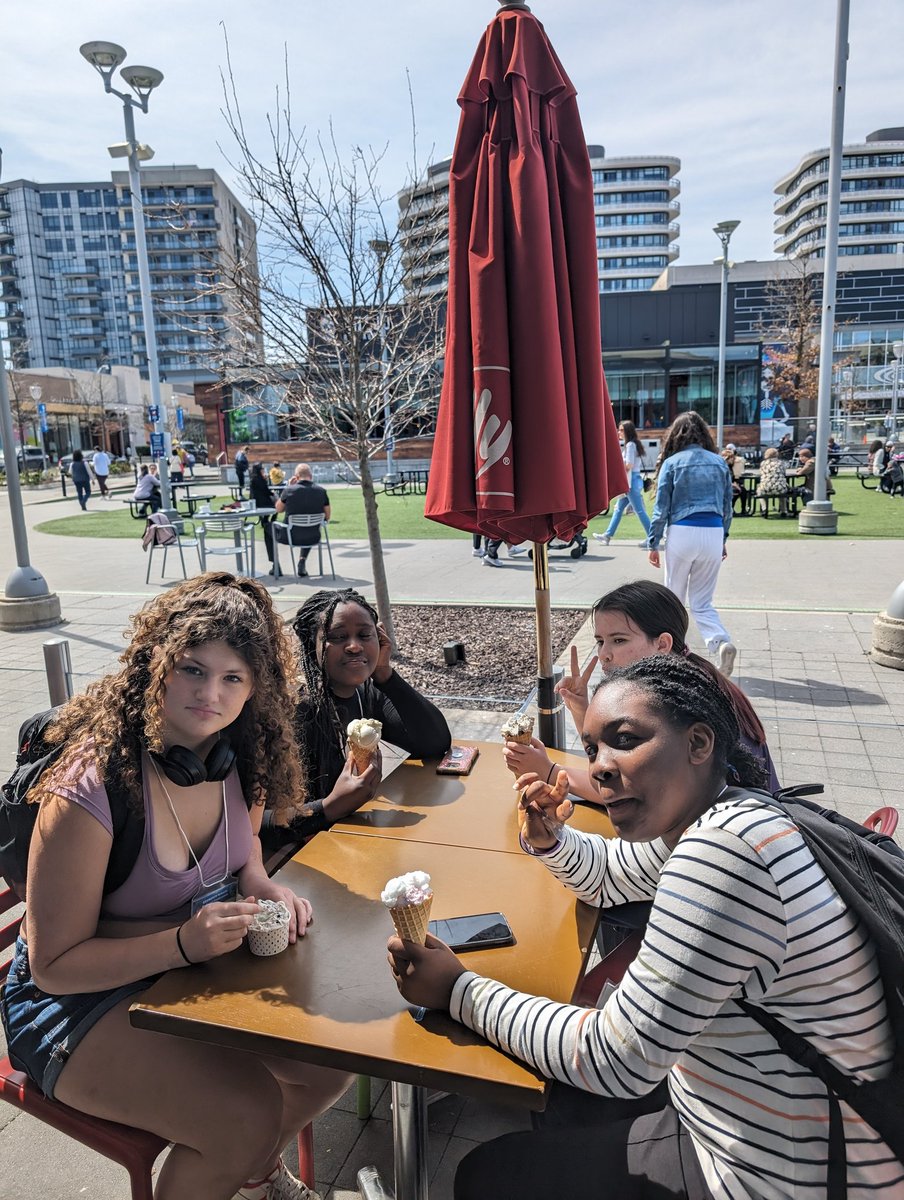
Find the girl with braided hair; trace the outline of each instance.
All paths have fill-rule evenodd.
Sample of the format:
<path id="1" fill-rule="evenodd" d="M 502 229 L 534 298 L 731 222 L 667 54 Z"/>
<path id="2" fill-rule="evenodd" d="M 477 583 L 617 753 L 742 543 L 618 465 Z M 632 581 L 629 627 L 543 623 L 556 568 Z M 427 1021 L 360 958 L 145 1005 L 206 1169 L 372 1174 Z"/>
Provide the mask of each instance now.
<path id="1" fill-rule="evenodd" d="M 803 1035 L 841 1071 L 860 1079 L 884 1079 L 892 1069 L 894 1043 L 873 944 L 827 879 L 790 817 L 761 792 L 762 771 L 740 742 L 736 711 L 710 675 L 681 655 L 660 654 L 612 672 L 595 691 L 582 731 L 592 780 L 618 834 L 610 840 L 572 830 L 565 771 L 551 784 L 531 773 L 518 778 L 521 844 L 582 901 L 603 908 L 630 900 L 652 900 L 652 912 L 637 956 L 616 988 L 594 1010 L 529 996 L 471 971 L 440 941 L 429 936 L 425 946 L 389 939 L 390 967 L 407 1002 L 443 1011 L 543 1075 L 584 1094 L 566 1124 L 503 1137 L 478 1148 L 463 1160 L 455 1180 L 455 1200 L 501 1195 L 533 1200 L 561 1195 L 612 1200 L 807 1200 L 826 1195 L 829 1170 L 829 1103 L 824 1085 L 789 1057 L 744 1006 L 765 1008 Z M 904 1171 L 877 1133 L 841 1103 L 847 1141 L 846 1195 L 891 1200 L 903 1194 Z M 664 1081 L 668 1093 L 652 1112 L 649 1103 Z"/>
<path id="2" fill-rule="evenodd" d="M 360 776 L 346 745 L 346 730 L 350 720 L 365 717 L 381 721 L 383 739 L 421 758 L 441 757 L 451 746 L 451 736 L 443 714 L 398 675 L 391 664 L 391 645 L 373 606 L 354 589 L 316 591 L 299 609 L 293 622 L 300 650 L 302 690 L 295 713 L 296 734 L 306 769 L 310 798 L 284 821 L 285 832 L 278 830 L 279 816 L 274 822 L 270 835 L 300 841 L 344 818 L 374 796 L 381 781 L 379 754 Z"/>
<path id="3" fill-rule="evenodd" d="M 751 703 L 742 691 L 706 659 L 692 652 L 687 645 L 688 614 L 684 605 L 670 589 L 653 581 L 637 580 L 620 586 L 601 597 L 591 608 L 598 657 L 581 670 L 576 645 L 571 650 L 571 673 L 559 682 L 556 689 L 572 716 L 576 729 L 580 735 L 589 704 L 588 684 L 598 660 L 604 674 L 650 655 L 674 654 L 684 656 L 709 675 L 734 708 L 741 732 L 741 741 L 760 761 L 767 773 L 769 790 L 778 791 L 780 784 L 766 742 L 765 731 Z M 551 777 L 553 765 L 541 740 L 532 739 L 529 746 L 507 741 L 503 751 L 507 766 L 517 775 L 532 771 L 544 778 Z M 595 801 L 595 791 L 583 770 L 569 769 L 570 789 L 583 799 Z"/>
<path id="4" fill-rule="evenodd" d="M 290 941 L 303 936 L 313 916 L 308 901 L 266 877 L 258 837 L 264 807 L 304 800 L 304 780 L 290 720 L 297 669 L 294 647 L 265 588 L 255 581 L 225 573 L 206 573 L 171 588 L 136 614 L 120 667 L 68 702 L 44 736 L 62 752 L 44 771 L 27 799 L 40 805 L 30 846 L 26 916 L 0 1004 L 10 1057 L 46 1094 L 80 1111 L 151 1131 L 174 1144 L 158 1174 L 155 1195 L 160 1200 L 317 1200 L 314 1194 L 290 1173 L 280 1158 L 280 1150 L 346 1089 L 347 1077 L 337 1071 L 201 1044 L 131 1026 L 130 1001 L 165 971 L 207 961 L 240 947 L 260 900 L 282 901 L 290 910 Z M 122 808 L 139 827 L 134 860 L 121 883 L 104 887 L 114 843 L 123 844 Z"/>

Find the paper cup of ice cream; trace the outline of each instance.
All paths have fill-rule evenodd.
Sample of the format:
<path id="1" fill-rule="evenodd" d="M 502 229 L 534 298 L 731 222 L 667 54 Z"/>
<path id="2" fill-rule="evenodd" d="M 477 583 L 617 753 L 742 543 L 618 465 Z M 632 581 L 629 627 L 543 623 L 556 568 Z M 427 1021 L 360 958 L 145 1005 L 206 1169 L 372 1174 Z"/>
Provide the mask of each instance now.
<path id="1" fill-rule="evenodd" d="M 389 880 L 381 894 L 381 900 L 388 909 L 397 933 L 400 938 L 424 945 L 427 934 L 433 898 L 430 875 L 422 871 L 414 871 Z"/>
<path id="2" fill-rule="evenodd" d="M 259 902 L 259 912 L 252 918 L 247 937 L 249 948 L 253 954 L 260 956 L 273 956 L 285 950 L 289 944 L 289 935 L 290 911 L 282 901 L 271 901 L 264 899 Z"/>

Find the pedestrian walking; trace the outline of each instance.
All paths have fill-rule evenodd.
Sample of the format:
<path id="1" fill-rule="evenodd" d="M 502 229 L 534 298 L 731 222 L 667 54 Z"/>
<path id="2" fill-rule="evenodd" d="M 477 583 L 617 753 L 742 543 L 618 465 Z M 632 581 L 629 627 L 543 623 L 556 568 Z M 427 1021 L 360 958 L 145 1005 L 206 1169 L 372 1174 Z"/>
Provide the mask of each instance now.
<path id="1" fill-rule="evenodd" d="M 91 466 L 97 481 L 101 497 L 106 500 L 110 495 L 106 482 L 110 472 L 110 457 L 106 451 L 95 446 Z"/>
<path id="2" fill-rule="evenodd" d="M 592 534 L 596 540 L 608 545 L 615 534 L 626 511 L 630 507 L 636 514 L 646 534 L 646 538 L 640 545 L 647 548 L 651 525 L 643 499 L 643 480 L 641 472 L 644 460 L 644 449 L 633 422 L 626 420 L 619 424 L 619 436 L 622 447 L 622 455 L 629 486 L 628 492 L 619 497 L 605 532 Z"/>
<path id="3" fill-rule="evenodd" d="M 502 564 L 499 558 L 499 551 L 504 539 L 492 539 L 475 532 L 472 536 L 472 555 L 481 559 L 484 565 L 501 568 Z M 527 552 L 526 547 L 506 543 L 508 557 L 515 558 Z"/>
<path id="4" fill-rule="evenodd" d="M 657 470 L 657 490 L 649 542 L 649 561 L 655 568 L 660 566 L 660 541 L 668 528 L 664 582 L 690 610 L 709 652 L 717 656 L 720 671 L 731 676 L 738 651 L 712 603 L 721 563 L 727 555 L 726 544 L 732 518 L 732 475 L 726 463 L 717 452 L 709 427 L 695 411 L 682 413 L 667 431 Z"/>
<path id="5" fill-rule="evenodd" d="M 70 476 L 75 486 L 78 500 L 82 510 L 87 512 L 87 502 L 91 493 L 91 479 L 88 466 L 80 449 L 76 449 L 73 453 L 70 471 Z"/>
<path id="6" fill-rule="evenodd" d="M 183 463 L 178 451 L 173 450 L 169 462 L 170 483 L 182 483 L 184 480 L 184 474 Z"/>
<path id="7" fill-rule="evenodd" d="M 245 477 L 249 469 L 249 462 L 248 455 L 249 445 L 244 445 L 235 456 L 234 465 L 237 477 L 239 497 L 243 494 L 245 483 Z"/>

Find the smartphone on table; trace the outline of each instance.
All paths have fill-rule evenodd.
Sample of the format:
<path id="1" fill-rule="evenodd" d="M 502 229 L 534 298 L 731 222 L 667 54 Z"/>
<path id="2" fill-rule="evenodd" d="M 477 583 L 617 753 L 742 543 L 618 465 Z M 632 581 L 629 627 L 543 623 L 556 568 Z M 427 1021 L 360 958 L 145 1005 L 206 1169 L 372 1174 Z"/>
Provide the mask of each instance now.
<path id="1" fill-rule="evenodd" d="M 479 747 L 452 746 L 436 767 L 436 774 L 459 775 L 468 775 L 479 753 Z"/>
<path id="2" fill-rule="evenodd" d="M 513 945 L 515 941 L 513 932 L 505 916 L 500 911 L 475 915 L 433 920 L 429 922 L 429 932 L 447 943 L 452 950 L 460 952 Z"/>

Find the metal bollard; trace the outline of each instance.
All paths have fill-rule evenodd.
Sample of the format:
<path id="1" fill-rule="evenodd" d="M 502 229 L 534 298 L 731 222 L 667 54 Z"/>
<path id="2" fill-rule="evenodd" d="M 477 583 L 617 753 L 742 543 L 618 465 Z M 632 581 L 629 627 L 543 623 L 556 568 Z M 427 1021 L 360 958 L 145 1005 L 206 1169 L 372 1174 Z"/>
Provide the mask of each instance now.
<path id="1" fill-rule="evenodd" d="M 63 497 L 65 498 L 67 494 L 66 489 L 66 475 L 61 469 L 60 474 L 60 478 Z"/>
<path id="2" fill-rule="evenodd" d="M 43 643 L 43 651 L 51 706 L 55 707 L 64 704 L 73 695 L 71 662 L 68 639 L 51 639 Z"/>

